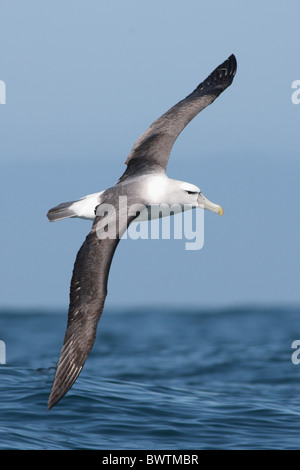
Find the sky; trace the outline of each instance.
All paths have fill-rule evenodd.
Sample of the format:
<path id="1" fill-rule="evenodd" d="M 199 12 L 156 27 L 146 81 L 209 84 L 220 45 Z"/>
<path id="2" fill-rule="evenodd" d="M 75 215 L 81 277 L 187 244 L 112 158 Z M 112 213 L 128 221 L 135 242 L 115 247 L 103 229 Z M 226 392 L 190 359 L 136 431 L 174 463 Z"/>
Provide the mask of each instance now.
<path id="1" fill-rule="evenodd" d="M 132 307 L 165 306 L 208 308 L 255 304 L 282 305 L 299 303 L 300 256 L 299 251 L 299 182 L 300 170 L 299 147 L 300 104 L 292 102 L 292 83 L 300 78 L 299 52 L 300 36 L 300 3 L 296 0 L 264 2 L 235 0 L 207 2 L 199 0 L 153 0 L 149 2 L 137 0 L 75 0 L 71 2 L 27 0 L 0 0 L 0 79 L 6 85 L 5 104 L 0 104 L 0 197 L 1 203 L 0 288 L 0 308 L 67 309 L 70 279 L 76 254 L 91 227 L 91 221 L 72 219 L 50 224 L 46 217 L 48 209 L 62 202 L 76 199 L 112 186 L 124 171 L 126 159 L 135 141 L 154 120 L 189 93 L 233 52 L 237 56 L 238 68 L 233 84 L 210 106 L 200 113 L 179 136 L 173 148 L 167 170 L 168 177 L 196 184 L 209 199 L 224 206 L 223 218 L 205 211 L 204 247 L 197 251 L 185 251 L 185 240 L 122 240 L 117 249 L 110 272 L 106 305 L 127 310 Z"/>

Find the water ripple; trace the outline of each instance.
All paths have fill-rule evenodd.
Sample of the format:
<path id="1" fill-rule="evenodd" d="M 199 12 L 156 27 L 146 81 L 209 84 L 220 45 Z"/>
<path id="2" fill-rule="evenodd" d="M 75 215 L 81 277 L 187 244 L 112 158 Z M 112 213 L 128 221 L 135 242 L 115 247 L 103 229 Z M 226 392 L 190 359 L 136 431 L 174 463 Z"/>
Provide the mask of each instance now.
<path id="1" fill-rule="evenodd" d="M 0 367 L 1 414 L 0 421 L 0 449 L 7 449 L 194 449 L 299 449 L 299 419 L 300 409 L 299 378 L 300 370 L 291 361 L 291 343 L 295 336 L 295 328 L 298 312 L 294 310 L 279 312 L 249 310 L 239 312 L 226 312 L 210 315 L 153 312 L 142 314 L 110 315 L 104 321 L 93 351 L 80 377 L 65 398 L 48 413 L 46 407 L 65 324 L 65 317 L 61 315 L 1 315 L 2 335 L 13 354 L 7 354 L 8 364 Z M 33 331 L 37 341 L 21 335 L 23 326 L 28 331 Z M 15 338 L 16 324 L 19 336 Z"/>

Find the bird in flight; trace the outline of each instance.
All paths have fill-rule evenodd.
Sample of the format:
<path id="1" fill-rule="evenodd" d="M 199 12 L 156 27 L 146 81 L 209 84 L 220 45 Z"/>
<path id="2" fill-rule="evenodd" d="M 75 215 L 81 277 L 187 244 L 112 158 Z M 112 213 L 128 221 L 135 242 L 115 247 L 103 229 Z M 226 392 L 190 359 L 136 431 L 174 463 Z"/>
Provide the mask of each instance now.
<path id="1" fill-rule="evenodd" d="M 166 169 L 170 153 L 176 139 L 189 122 L 202 110 L 213 102 L 232 82 L 236 72 L 237 64 L 235 56 L 232 55 L 220 65 L 190 94 L 170 109 L 152 124 L 135 143 L 126 161 L 127 168 L 116 184 L 112 187 L 100 192 L 86 196 L 78 200 L 60 204 L 48 211 L 47 216 L 50 222 L 75 217 L 93 220 L 92 228 L 77 255 L 74 266 L 70 289 L 70 298 L 67 327 L 48 403 L 48 410 L 55 406 L 72 386 L 80 373 L 91 351 L 95 340 L 98 323 L 102 313 L 107 292 L 107 284 L 110 267 L 116 248 L 122 236 L 132 222 L 149 219 L 149 208 L 154 205 L 161 204 L 172 206 L 175 202 L 182 210 L 193 207 L 201 207 L 222 215 L 223 211 L 222 207 L 209 201 L 202 193 L 198 187 L 192 184 L 167 178 Z M 138 211 L 129 211 L 130 207 L 138 205 L 142 209 Z M 125 208 L 120 206 L 121 199 L 126 201 Z M 108 229 L 109 225 L 113 230 Z"/>

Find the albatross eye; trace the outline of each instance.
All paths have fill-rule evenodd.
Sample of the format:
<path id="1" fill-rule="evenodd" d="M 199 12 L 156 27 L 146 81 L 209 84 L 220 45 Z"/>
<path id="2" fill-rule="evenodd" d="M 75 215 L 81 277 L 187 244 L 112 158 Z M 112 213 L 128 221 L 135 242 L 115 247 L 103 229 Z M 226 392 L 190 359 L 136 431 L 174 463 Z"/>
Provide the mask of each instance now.
<path id="1" fill-rule="evenodd" d="M 197 194 L 197 192 L 195 191 L 186 191 L 189 195 L 193 194 Z"/>

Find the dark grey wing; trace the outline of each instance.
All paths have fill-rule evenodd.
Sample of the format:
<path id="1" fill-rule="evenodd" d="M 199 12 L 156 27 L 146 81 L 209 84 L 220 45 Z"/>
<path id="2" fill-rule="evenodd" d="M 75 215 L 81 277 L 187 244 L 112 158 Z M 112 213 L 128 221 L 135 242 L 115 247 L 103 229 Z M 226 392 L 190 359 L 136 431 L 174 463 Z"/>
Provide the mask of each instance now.
<path id="1" fill-rule="evenodd" d="M 125 221 L 125 226 L 115 233 L 119 235 L 114 238 L 99 238 L 99 232 L 98 227 L 101 222 L 103 227 L 103 217 L 96 217 L 91 231 L 78 252 L 74 267 L 70 290 L 70 301 L 67 326 L 63 345 L 57 367 L 51 392 L 48 403 L 48 409 L 52 408 L 69 390 L 77 378 L 94 344 L 98 322 L 102 313 L 107 292 L 107 284 L 110 267 L 115 250 L 122 235 L 133 218 Z"/>
<path id="2" fill-rule="evenodd" d="M 165 172 L 171 150 L 177 137 L 190 121 L 202 110 L 216 99 L 232 82 L 237 68 L 236 56 L 232 55 L 220 65 L 189 95 L 156 120 L 135 143 L 131 152 L 126 160 L 127 168 L 119 181 L 123 181 L 127 178 L 140 173 L 159 172 Z"/>

